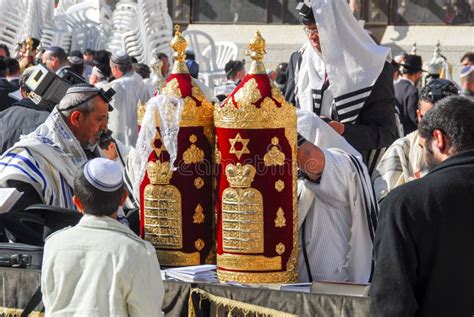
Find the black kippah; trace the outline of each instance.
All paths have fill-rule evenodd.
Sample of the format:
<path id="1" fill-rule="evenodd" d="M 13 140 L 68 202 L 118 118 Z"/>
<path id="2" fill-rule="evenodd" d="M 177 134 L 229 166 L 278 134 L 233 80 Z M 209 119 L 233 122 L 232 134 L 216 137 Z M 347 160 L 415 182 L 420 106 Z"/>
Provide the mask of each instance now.
<path id="1" fill-rule="evenodd" d="M 429 100 L 432 104 L 446 97 L 454 95 L 458 95 L 458 90 L 454 83 L 449 80 L 445 79 L 433 79 L 425 85 L 420 94 L 420 99 L 424 99 Z"/>
<path id="2" fill-rule="evenodd" d="M 310 0 L 300 0 L 300 1 L 297 6 L 296 9 L 302 20 L 303 24 L 314 24 L 315 22 L 314 14 L 312 8 L 312 1 Z"/>

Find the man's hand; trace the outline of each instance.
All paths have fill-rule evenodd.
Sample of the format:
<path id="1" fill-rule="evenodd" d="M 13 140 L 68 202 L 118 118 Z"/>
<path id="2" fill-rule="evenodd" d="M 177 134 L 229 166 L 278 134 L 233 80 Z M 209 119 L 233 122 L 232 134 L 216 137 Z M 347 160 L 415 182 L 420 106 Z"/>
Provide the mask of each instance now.
<path id="1" fill-rule="evenodd" d="M 337 121 L 331 121 L 328 123 L 338 134 L 342 135 L 344 133 L 345 129 L 345 125 Z"/>
<path id="2" fill-rule="evenodd" d="M 325 159 L 324 154 L 320 148 L 309 142 L 304 142 L 298 149 L 297 154 L 297 158 L 300 169 L 302 171 L 313 181 L 319 181 L 323 172 L 325 163 Z"/>

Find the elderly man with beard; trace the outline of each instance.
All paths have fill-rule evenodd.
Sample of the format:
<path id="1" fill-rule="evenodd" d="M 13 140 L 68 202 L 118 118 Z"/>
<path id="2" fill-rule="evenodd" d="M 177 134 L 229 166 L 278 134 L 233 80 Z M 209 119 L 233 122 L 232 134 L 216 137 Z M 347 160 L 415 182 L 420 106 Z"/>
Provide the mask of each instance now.
<path id="1" fill-rule="evenodd" d="M 71 86 L 61 101 L 53 110 L 44 123 L 33 132 L 23 137 L 0 157 L 0 187 L 7 188 L 12 187 L 23 193 L 22 197 L 8 214 L 1 214 L 0 223 L 7 227 L 9 220 L 15 218 L 14 213 L 34 204 L 45 204 L 60 207 L 74 209 L 73 198 L 73 182 L 76 171 L 90 159 L 100 156 L 97 146 L 101 133 L 107 129 L 108 114 L 113 108 L 108 104 L 109 100 L 107 94 L 93 86 L 86 84 Z M 26 238 L 26 242 L 33 243 Z"/>
<path id="2" fill-rule="evenodd" d="M 392 191 L 382 203 L 375 242 L 375 268 L 373 281 L 370 291 L 372 316 L 471 316 L 474 311 L 474 303 L 472 299 L 474 292 L 474 243 L 474 215 L 472 211 L 474 203 L 474 115 L 474 102 L 464 97 L 450 96 L 438 102 L 423 118 L 419 126 L 420 145 L 424 150 L 424 157 L 430 173 L 424 177 L 401 186 Z"/>

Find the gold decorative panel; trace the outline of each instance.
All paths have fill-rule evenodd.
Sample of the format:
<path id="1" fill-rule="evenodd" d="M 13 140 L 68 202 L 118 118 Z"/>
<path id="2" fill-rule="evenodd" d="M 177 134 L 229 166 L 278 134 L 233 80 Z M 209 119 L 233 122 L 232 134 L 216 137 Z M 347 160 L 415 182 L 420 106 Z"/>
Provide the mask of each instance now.
<path id="1" fill-rule="evenodd" d="M 262 194 L 257 190 L 253 188 L 248 188 L 244 189 L 240 188 L 227 188 L 223 191 L 222 198 L 222 219 L 223 241 L 223 250 L 227 252 L 254 253 L 262 253 L 264 250 L 264 228 L 263 199 Z"/>
<path id="2" fill-rule="evenodd" d="M 157 252 L 158 259 L 161 266 L 190 266 L 199 265 L 200 261 L 200 252 L 186 253 L 179 251 L 169 251 L 161 250 Z"/>
<path id="3" fill-rule="evenodd" d="M 177 188 L 171 185 L 156 185 L 150 184 L 145 187 L 144 198 L 145 220 L 145 234 L 146 240 L 150 241 L 156 248 L 181 249 L 183 245 L 182 232 L 182 222 L 181 195 Z"/>
<path id="4" fill-rule="evenodd" d="M 262 255 L 243 255 L 223 254 L 217 256 L 217 265 L 221 268 L 230 270 L 251 271 L 265 271 L 282 270 L 282 258 L 279 256 L 269 258 Z"/>

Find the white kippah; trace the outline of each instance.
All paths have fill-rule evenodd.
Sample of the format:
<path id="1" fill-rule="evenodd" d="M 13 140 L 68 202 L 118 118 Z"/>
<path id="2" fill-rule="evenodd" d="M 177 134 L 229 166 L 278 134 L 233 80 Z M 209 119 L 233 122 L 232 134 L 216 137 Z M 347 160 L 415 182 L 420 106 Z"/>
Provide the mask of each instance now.
<path id="1" fill-rule="evenodd" d="M 96 158 L 87 162 L 84 167 L 84 175 L 88 182 L 94 187 L 101 191 L 108 192 L 112 192 L 117 190 L 123 186 L 123 178 L 122 171 L 119 165 L 113 161 L 105 158 Z"/>
<path id="2" fill-rule="evenodd" d="M 130 58 L 126 51 L 122 50 L 120 50 L 115 52 L 114 52 L 111 57 L 111 61 L 116 64 L 123 64 L 128 63 L 130 62 Z"/>

